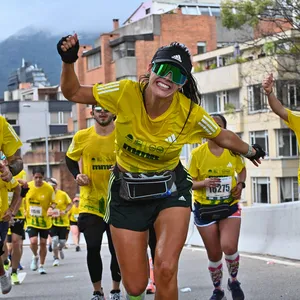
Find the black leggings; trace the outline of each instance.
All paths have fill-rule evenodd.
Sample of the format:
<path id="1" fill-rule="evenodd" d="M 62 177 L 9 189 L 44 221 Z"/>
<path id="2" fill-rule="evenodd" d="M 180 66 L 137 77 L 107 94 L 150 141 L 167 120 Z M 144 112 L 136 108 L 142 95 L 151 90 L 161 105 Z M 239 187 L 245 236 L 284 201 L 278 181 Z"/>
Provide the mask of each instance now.
<path id="1" fill-rule="evenodd" d="M 155 253 L 156 243 L 156 235 L 155 233 L 154 226 L 151 226 L 149 229 L 149 239 L 148 244 L 150 248 L 152 260 L 153 266 L 154 264 Z"/>
<path id="2" fill-rule="evenodd" d="M 111 256 L 111 265 L 110 263 L 111 274 L 113 281 L 120 282 L 121 278 L 119 266 L 117 260 L 116 255 L 112 241 L 109 225 L 102 220 L 104 219 L 96 215 L 85 213 L 80 213 L 78 220 L 78 227 L 81 233 L 82 231 L 86 240 L 87 248 L 87 263 L 90 276 L 92 283 L 95 283 L 102 280 L 103 266 L 101 257 L 100 253 L 101 249 L 103 234 L 106 231 L 108 239 L 108 243 Z"/>

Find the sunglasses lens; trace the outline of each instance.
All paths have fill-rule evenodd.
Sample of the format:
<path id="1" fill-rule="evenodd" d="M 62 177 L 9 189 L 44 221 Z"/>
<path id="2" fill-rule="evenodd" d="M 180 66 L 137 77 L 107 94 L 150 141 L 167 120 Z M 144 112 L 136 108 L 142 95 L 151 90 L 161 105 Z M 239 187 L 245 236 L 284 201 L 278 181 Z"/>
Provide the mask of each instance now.
<path id="1" fill-rule="evenodd" d="M 186 75 L 182 73 L 181 69 L 177 67 L 170 64 L 164 63 L 154 63 L 152 69 L 153 72 L 157 75 L 161 77 L 165 77 L 170 73 L 171 73 L 172 79 L 173 82 L 180 85 L 184 84 L 187 78 L 187 76 Z"/>

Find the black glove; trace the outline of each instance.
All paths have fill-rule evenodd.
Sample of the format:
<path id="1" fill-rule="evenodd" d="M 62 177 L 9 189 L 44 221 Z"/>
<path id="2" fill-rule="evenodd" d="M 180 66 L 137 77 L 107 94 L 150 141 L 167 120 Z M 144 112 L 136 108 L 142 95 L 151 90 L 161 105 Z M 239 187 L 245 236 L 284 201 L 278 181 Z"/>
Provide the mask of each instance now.
<path id="1" fill-rule="evenodd" d="M 64 41 L 66 41 L 69 36 L 70 38 L 70 35 L 67 36 L 64 37 L 63 36 L 57 44 L 57 50 L 59 54 L 61 57 L 62 61 L 66 63 L 71 64 L 76 62 L 78 58 L 79 45 L 79 41 L 76 42 L 75 46 L 74 46 L 66 51 L 64 51 L 61 49 L 61 45 L 62 47 Z"/>
<path id="2" fill-rule="evenodd" d="M 260 145 L 256 144 L 252 145 L 252 146 L 255 150 L 256 152 L 254 156 L 248 157 L 251 161 L 253 160 L 257 160 L 261 158 L 264 158 L 266 154 L 265 152 Z"/>
<path id="3" fill-rule="evenodd" d="M 24 198 L 29 190 L 29 188 L 27 188 L 21 187 L 21 191 L 20 195 L 23 199 Z"/>

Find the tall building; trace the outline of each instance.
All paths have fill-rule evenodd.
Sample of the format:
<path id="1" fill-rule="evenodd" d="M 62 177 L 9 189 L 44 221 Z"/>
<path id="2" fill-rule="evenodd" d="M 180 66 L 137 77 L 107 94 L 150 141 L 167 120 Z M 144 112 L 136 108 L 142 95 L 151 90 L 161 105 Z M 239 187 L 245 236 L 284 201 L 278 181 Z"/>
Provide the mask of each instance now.
<path id="1" fill-rule="evenodd" d="M 258 143 L 266 150 L 267 155 L 258 169 L 247 159 L 247 177 L 244 198 L 245 203 L 249 205 L 258 204 L 287 202 L 299 200 L 297 176 L 298 172 L 298 149 L 295 135 L 278 116 L 273 113 L 268 105 L 267 98 L 262 88 L 262 81 L 267 74 L 272 72 L 276 78 L 274 92 L 286 107 L 296 111 L 300 109 L 299 73 L 295 71 L 300 67 L 299 61 L 292 56 L 293 51 L 289 36 L 296 44 L 300 42 L 300 37 L 297 31 L 290 30 L 281 34 L 284 40 L 280 35 L 224 48 L 194 56 L 195 71 L 194 75 L 197 80 L 203 96 L 202 106 L 210 113 L 222 113 L 227 119 L 229 129 L 237 133 L 242 139 L 251 144 Z"/>

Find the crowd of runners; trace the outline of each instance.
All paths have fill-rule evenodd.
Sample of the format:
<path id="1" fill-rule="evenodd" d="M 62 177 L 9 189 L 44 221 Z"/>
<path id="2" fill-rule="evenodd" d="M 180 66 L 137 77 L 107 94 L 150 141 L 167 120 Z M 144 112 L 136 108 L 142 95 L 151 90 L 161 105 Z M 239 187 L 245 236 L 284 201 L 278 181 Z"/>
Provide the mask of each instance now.
<path id="1" fill-rule="evenodd" d="M 87 257 L 87 266 L 93 288 L 91 300 L 105 300 L 102 284 L 103 266 L 101 252 L 103 235 L 106 231 L 111 258 L 110 268 L 112 281 L 108 299 L 143 300 L 146 293 L 155 293 L 155 300 L 178 300 L 177 276 L 179 259 L 187 234 L 191 211 L 194 215 L 194 222 L 207 250 L 208 270 L 212 280 L 213 292 L 210 300 L 227 299 L 222 285 L 223 269 L 222 259 L 224 255 L 229 275 L 227 286 L 234 300 L 241 300 L 245 298 L 241 285 L 237 278 L 240 258 L 238 248 L 241 219 L 240 197 L 245 185 L 246 176 L 245 157 L 258 167 L 266 152 L 258 145 L 248 145 L 232 132 L 226 129 L 227 121 L 223 115 L 209 115 L 201 106 L 201 96 L 192 74 L 191 54 L 185 45 L 175 42 L 158 49 L 150 62 L 145 74 L 136 82 L 127 79 L 116 82 L 85 87 L 80 84 L 74 71 L 79 45 L 77 34 L 61 38 L 57 46 L 62 62 L 61 89 L 67 99 L 74 102 L 92 105 L 91 114 L 95 121 L 93 126 L 76 132 L 66 155 L 66 165 L 80 188 L 80 195 L 71 200 L 68 194 L 58 188 L 60 183 L 54 178 L 45 178 L 42 166 L 33 167 L 31 174 L 25 174 L 21 159 L 15 155 L 22 144 L 10 125 L 0 116 L 1 133 L 0 148 L 2 154 L 0 166 L 1 201 L 0 244 L 0 282 L 3 295 L 9 293 L 12 284 L 19 284 L 18 271 L 23 268 L 21 262 L 23 242 L 27 231 L 32 255 L 30 270 L 46 275 L 45 261 L 48 250 L 53 256 L 53 267 L 58 267 L 65 255 L 64 250 L 71 230 L 75 251 L 80 251 L 80 232 L 85 236 Z M 273 78 L 271 73 L 264 81 L 263 86 L 271 107 L 299 137 L 296 125 L 299 121 L 298 115 L 284 108 L 273 92 Z M 196 143 L 200 145 L 192 151 L 188 166 L 184 167 L 179 158 L 183 145 Z M 127 293 L 121 295 L 120 285 L 121 281 Z"/>

